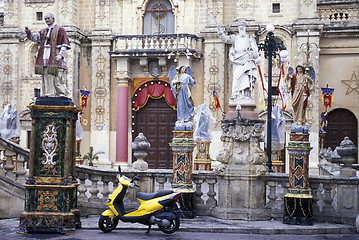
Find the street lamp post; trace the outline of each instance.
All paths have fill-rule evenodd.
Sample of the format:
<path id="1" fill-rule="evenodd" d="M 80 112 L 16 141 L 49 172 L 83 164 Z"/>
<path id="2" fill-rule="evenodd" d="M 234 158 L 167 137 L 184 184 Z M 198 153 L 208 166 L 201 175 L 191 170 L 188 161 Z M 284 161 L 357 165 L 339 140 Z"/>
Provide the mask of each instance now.
<path id="1" fill-rule="evenodd" d="M 266 165 L 268 166 L 269 172 L 273 172 L 272 165 L 272 155 L 271 157 L 272 151 L 272 117 L 271 119 L 272 111 L 272 58 L 276 58 L 278 50 L 283 50 L 284 52 L 286 48 L 284 47 L 283 42 L 276 42 L 273 31 L 274 31 L 274 24 L 268 24 L 266 28 L 268 33 L 265 39 L 264 43 L 258 44 L 258 49 L 264 51 L 264 55 L 267 60 L 268 58 L 268 87 L 267 110 L 267 142 L 266 151 L 268 159 Z M 288 54 L 287 53 L 282 55 L 286 55 L 283 60 L 285 60 Z"/>

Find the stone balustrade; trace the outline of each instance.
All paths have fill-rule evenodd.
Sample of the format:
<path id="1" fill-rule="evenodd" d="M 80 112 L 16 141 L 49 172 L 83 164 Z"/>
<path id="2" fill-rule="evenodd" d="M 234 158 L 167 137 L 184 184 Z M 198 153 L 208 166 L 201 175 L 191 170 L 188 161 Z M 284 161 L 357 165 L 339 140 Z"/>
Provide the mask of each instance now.
<path id="1" fill-rule="evenodd" d="M 340 222 L 354 224 L 359 209 L 358 192 L 359 179 L 355 177 L 325 176 L 316 176 L 310 176 L 309 184 L 313 198 L 313 216 L 315 221 Z M 77 166 L 77 172 L 80 185 L 78 189 L 79 195 L 78 199 L 80 203 L 93 204 L 100 204 L 105 210 L 105 203 L 108 196 L 117 185 L 116 175 L 119 173 L 114 170 L 103 170 L 85 166 Z M 150 169 L 146 171 L 140 171 L 132 169 L 125 169 L 122 173 L 130 178 L 136 175 L 140 177 L 140 188 L 128 191 L 125 202 L 128 207 L 137 207 L 135 197 L 138 191 L 151 192 L 166 189 L 171 189 L 172 174 L 172 170 L 158 170 Z M 196 207 L 198 215 L 211 215 L 212 209 L 216 207 L 218 194 L 217 177 L 216 172 L 212 171 L 193 171 L 193 182 L 196 192 Z M 266 207 L 271 208 L 271 217 L 274 219 L 282 219 L 284 210 L 283 200 L 289 186 L 288 174 L 276 173 L 270 173 L 267 178 L 266 183 L 266 192 L 267 200 Z"/>
<path id="2" fill-rule="evenodd" d="M 163 34 L 159 35 L 123 35 L 115 37 L 113 46 L 112 53 L 117 54 L 133 54 L 133 53 L 149 55 L 152 53 L 157 55 L 162 53 L 168 56 L 169 54 L 174 55 L 179 51 L 178 53 L 193 55 L 199 54 L 201 51 L 201 47 L 202 39 L 195 35 L 187 34 Z"/>
<path id="3" fill-rule="evenodd" d="M 309 179 L 309 185 L 313 199 L 313 216 L 315 221 L 338 222 L 353 224 L 359 211 L 358 190 L 359 182 L 359 178 L 328 175 L 321 176 L 315 175 L 311 175 Z M 115 169 L 102 169 L 100 168 L 81 165 L 76 166 L 77 177 L 80 184 L 78 188 L 78 199 L 79 205 L 84 206 L 88 214 L 95 213 L 97 214 L 106 208 L 105 203 L 108 197 L 117 186 L 118 183 L 116 177 L 119 172 Z M 25 168 L 28 157 L 28 151 L 25 149 L 13 144 L 6 140 L 0 139 L 0 148 L 4 157 L 0 159 L 0 181 L 8 186 L 2 190 L 9 189 L 9 186 L 14 186 L 12 192 L 12 196 L 19 198 L 19 201 L 23 201 L 25 192 L 21 186 L 25 181 L 27 177 Z M 136 175 L 140 177 L 139 188 L 128 191 L 125 201 L 126 206 L 131 207 L 137 207 L 137 202 L 135 196 L 138 191 L 151 192 L 167 189 L 171 189 L 172 174 L 172 170 L 154 169 L 143 171 L 131 169 L 124 169 L 123 174 L 131 178 Z M 217 206 L 218 192 L 218 180 L 216 172 L 212 171 L 193 171 L 193 182 L 196 192 L 196 207 L 198 215 L 211 215 L 212 209 Z M 288 174 L 278 173 L 271 173 L 267 176 L 266 183 L 266 194 L 267 198 L 266 207 L 271 208 L 271 217 L 275 219 L 281 219 L 283 216 L 284 204 L 283 199 L 289 185 Z M 20 203 L 14 199 L 10 201 L 7 198 L 6 202 L 17 202 L 13 207 L 9 205 L 7 209 L 15 208 L 21 211 L 18 207 Z M 88 209 L 92 207 L 98 210 L 92 212 Z M 18 213 L 14 213 L 8 217 L 13 217 Z"/>
<path id="4" fill-rule="evenodd" d="M 29 154 L 29 150 L 17 144 L 5 139 L 0 137 L 0 151 L 1 155 L 0 160 L 0 175 L 6 176 L 6 177 L 16 181 L 21 184 L 25 183 L 27 177 L 25 176 L 27 173 L 26 166 L 28 159 Z"/>
<path id="5" fill-rule="evenodd" d="M 115 169 L 109 170 L 96 169 L 95 167 L 90 167 L 81 165 L 76 167 L 77 175 L 80 185 L 78 189 L 79 194 L 78 199 L 80 203 L 85 203 L 86 207 L 92 204 L 95 208 L 99 204 L 104 207 L 108 196 L 117 186 L 118 182 L 116 177 L 118 173 Z M 130 178 L 137 175 L 140 179 L 139 184 L 140 187 L 128 191 L 125 200 L 126 207 L 137 207 L 137 201 L 135 198 L 137 192 L 152 192 L 171 189 L 172 175 L 172 170 L 154 169 L 150 169 L 145 171 L 141 171 L 134 169 L 123 169 L 121 173 Z M 193 180 L 196 190 L 196 199 L 197 215 L 210 215 L 210 210 L 217 205 L 216 194 L 217 196 L 217 180 L 215 172 L 207 171 L 193 171 Z"/>
<path id="6" fill-rule="evenodd" d="M 318 12 L 320 19 L 325 25 L 334 26 L 346 26 L 351 24 L 349 23 L 354 23 L 354 24 L 358 21 L 359 17 L 359 12 L 358 8 L 354 6 L 351 8 L 339 8 L 319 6 L 318 8 Z"/>

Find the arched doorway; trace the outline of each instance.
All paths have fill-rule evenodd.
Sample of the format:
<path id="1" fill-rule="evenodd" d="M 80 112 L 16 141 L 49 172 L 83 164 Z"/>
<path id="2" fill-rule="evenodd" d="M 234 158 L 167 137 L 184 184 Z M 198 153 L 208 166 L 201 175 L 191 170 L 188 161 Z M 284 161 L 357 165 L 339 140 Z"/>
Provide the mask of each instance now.
<path id="1" fill-rule="evenodd" d="M 326 133 L 324 140 L 324 148 L 331 147 L 333 151 L 341 142 L 345 136 L 348 136 L 355 146 L 358 146 L 358 122 L 356 116 L 350 111 L 346 109 L 341 108 L 337 108 L 329 112 L 327 116 L 328 125 L 325 129 Z"/>
<path id="2" fill-rule="evenodd" d="M 141 108 L 134 108 L 138 111 L 133 111 L 133 140 L 141 132 L 147 138 L 151 145 L 147 151 L 148 155 L 145 159 L 151 169 L 172 169 L 172 151 L 169 144 L 172 140 L 172 132 L 177 116 L 177 112 L 168 103 L 173 98 L 175 104 L 175 101 L 173 95 L 169 87 L 162 83 L 161 86 L 166 88 L 160 96 L 161 97 L 155 97 L 151 96 L 150 91 L 144 93 L 147 97 L 145 102 Z M 141 98 L 140 94 L 136 94 L 133 99 L 136 103 L 136 96 Z M 141 91 L 146 91 L 145 86 Z M 133 158 L 133 162 L 137 159 Z M 166 95 L 171 95 L 170 98 Z M 152 85 L 158 84 L 156 83 Z"/>

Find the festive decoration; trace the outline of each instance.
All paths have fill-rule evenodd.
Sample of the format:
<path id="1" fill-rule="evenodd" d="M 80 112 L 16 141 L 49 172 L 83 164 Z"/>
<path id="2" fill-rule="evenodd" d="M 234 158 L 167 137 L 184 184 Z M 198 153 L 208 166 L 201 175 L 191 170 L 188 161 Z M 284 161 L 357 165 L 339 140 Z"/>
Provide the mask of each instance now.
<path id="1" fill-rule="evenodd" d="M 278 78 L 277 90 L 279 93 L 280 97 L 282 101 L 282 110 L 285 110 L 287 106 L 287 104 L 290 94 L 286 86 L 284 76 L 285 78 L 284 69 L 284 64 L 281 64 L 279 77 Z"/>
<path id="2" fill-rule="evenodd" d="M 89 96 L 90 92 L 91 91 L 83 90 L 79 90 L 80 92 L 80 104 L 82 108 L 86 108 L 87 106 Z"/>
<path id="3" fill-rule="evenodd" d="M 216 109 L 221 109 L 221 107 L 218 96 L 216 91 L 214 89 L 213 94 L 213 105 L 215 108 Z"/>
<path id="4" fill-rule="evenodd" d="M 328 88 L 328 83 L 325 88 L 321 88 L 322 92 L 322 101 L 325 107 L 331 107 L 333 102 L 334 102 L 334 88 Z"/>
<path id="5" fill-rule="evenodd" d="M 147 102 L 149 97 L 156 99 L 158 99 L 162 97 L 165 97 L 165 99 L 168 105 L 174 109 L 176 109 L 177 103 L 169 86 L 165 86 L 164 84 L 152 84 L 145 87 L 140 91 L 136 97 L 136 99 L 134 105 L 134 111 L 137 111 L 144 106 Z"/>
<path id="6" fill-rule="evenodd" d="M 258 73 L 260 77 L 262 86 L 262 88 L 268 95 L 268 83 L 264 84 L 264 79 L 263 74 L 261 70 L 260 65 L 257 65 Z"/>

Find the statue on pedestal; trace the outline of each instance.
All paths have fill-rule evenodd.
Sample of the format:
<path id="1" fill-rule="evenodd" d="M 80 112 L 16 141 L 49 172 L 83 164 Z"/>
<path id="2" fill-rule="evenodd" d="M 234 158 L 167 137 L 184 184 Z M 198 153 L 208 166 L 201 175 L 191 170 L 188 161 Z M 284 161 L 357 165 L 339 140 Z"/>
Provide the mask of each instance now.
<path id="1" fill-rule="evenodd" d="M 222 25 L 218 23 L 218 33 L 222 41 L 232 45 L 229 52 L 229 58 L 233 65 L 233 70 L 232 91 L 230 99 L 230 104 L 239 104 L 237 103 L 253 104 L 254 100 L 252 95 L 254 88 L 257 76 L 257 69 L 256 65 L 260 62 L 260 56 L 259 58 L 258 47 L 255 38 L 246 33 L 246 22 L 241 19 L 237 19 L 236 22 L 238 25 L 239 34 L 227 35 L 224 33 Z"/>
<path id="2" fill-rule="evenodd" d="M 169 71 L 169 76 L 170 80 L 171 88 L 175 97 L 177 101 L 177 120 L 175 126 L 175 130 L 193 130 L 193 125 L 192 121 L 194 116 L 194 103 L 191 96 L 191 92 L 190 87 L 196 86 L 195 80 L 193 79 L 192 74 L 191 68 L 188 66 L 180 66 L 177 71 L 175 67 L 176 66 L 172 66 Z"/>
<path id="3" fill-rule="evenodd" d="M 51 13 L 47 13 L 44 18 L 47 25 L 47 27 L 37 32 L 32 32 L 26 26 L 25 30 L 27 38 L 39 44 L 39 51 L 36 59 L 35 74 L 42 74 L 42 90 L 44 96 L 53 97 L 69 97 L 69 92 L 67 86 L 67 68 L 65 56 L 66 54 L 66 50 L 70 49 L 70 42 L 64 28 L 54 23 L 55 19 L 54 15 Z"/>
<path id="4" fill-rule="evenodd" d="M 308 101 L 310 94 L 314 87 L 314 83 L 313 78 L 309 75 L 304 67 L 300 65 L 298 65 L 295 72 L 291 69 L 287 79 L 287 84 L 291 92 L 293 111 L 293 123 L 300 125 L 307 125 L 306 113 L 306 109 L 308 105 Z"/>

